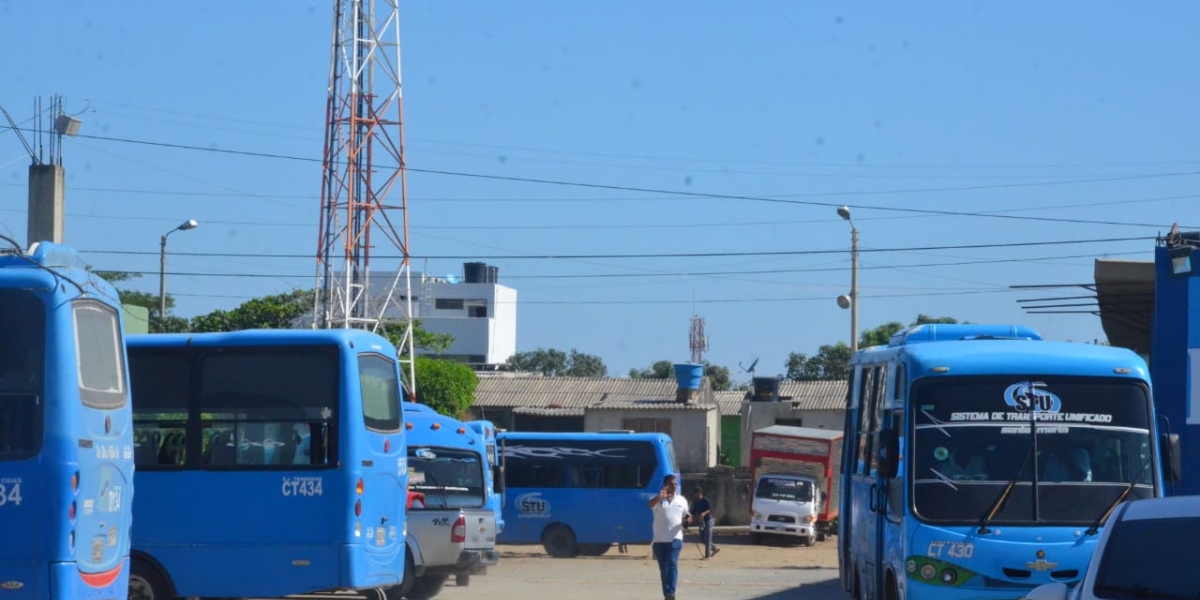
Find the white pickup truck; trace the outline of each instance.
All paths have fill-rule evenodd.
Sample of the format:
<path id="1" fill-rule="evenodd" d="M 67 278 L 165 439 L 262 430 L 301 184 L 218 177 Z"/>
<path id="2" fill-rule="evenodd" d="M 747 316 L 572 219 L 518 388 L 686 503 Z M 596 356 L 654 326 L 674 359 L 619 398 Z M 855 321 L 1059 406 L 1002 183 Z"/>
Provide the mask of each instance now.
<path id="1" fill-rule="evenodd" d="M 499 555 L 495 548 L 497 529 L 494 510 L 485 506 L 485 492 L 482 473 L 484 466 L 482 453 L 453 448 L 410 447 L 409 476 L 410 493 L 408 506 L 406 540 L 407 550 L 404 580 L 400 585 L 383 590 L 388 600 L 427 600 L 437 595 L 449 577 L 454 575 L 456 585 L 467 586 L 471 575 L 484 575 L 488 566 L 497 564 Z"/>

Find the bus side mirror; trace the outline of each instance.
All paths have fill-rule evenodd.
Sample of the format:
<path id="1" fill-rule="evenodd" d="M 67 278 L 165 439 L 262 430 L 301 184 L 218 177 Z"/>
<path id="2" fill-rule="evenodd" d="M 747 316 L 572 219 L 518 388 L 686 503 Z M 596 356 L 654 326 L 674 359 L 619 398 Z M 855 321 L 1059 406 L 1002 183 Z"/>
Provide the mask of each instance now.
<path id="1" fill-rule="evenodd" d="M 1160 454 L 1164 476 L 1169 482 L 1176 483 L 1182 480 L 1180 439 L 1178 434 L 1160 433 Z"/>
<path id="2" fill-rule="evenodd" d="M 896 478 L 898 468 L 899 440 L 896 431 L 892 429 L 880 431 L 878 439 L 877 460 L 877 472 L 879 476 L 888 479 Z"/>

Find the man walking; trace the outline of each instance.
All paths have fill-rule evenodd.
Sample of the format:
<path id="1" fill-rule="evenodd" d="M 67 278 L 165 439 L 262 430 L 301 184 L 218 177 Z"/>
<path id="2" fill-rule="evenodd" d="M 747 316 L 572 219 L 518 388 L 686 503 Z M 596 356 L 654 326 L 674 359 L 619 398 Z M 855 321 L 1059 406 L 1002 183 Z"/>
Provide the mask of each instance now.
<path id="1" fill-rule="evenodd" d="M 703 489 L 698 486 L 693 488 L 693 501 L 690 515 L 692 523 L 699 523 L 699 533 L 704 545 L 704 559 L 715 556 L 721 549 L 713 543 L 715 519 L 711 502 L 704 496 Z"/>
<path id="2" fill-rule="evenodd" d="M 648 505 L 653 513 L 653 537 L 652 550 L 659 567 L 662 589 L 665 600 L 675 600 L 675 594 L 678 577 L 678 561 L 683 543 L 683 526 L 687 523 L 689 507 L 686 499 L 677 494 L 677 482 L 674 474 L 664 476 L 664 484 L 658 495 L 648 500 Z"/>

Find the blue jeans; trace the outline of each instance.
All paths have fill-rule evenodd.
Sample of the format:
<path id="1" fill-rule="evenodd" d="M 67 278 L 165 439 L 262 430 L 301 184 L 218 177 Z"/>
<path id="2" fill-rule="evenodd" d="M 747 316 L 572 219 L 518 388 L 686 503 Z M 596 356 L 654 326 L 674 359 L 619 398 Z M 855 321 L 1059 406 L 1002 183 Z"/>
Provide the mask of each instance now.
<path id="1" fill-rule="evenodd" d="M 676 539 L 671 542 L 656 542 L 652 544 L 652 552 L 659 566 L 663 595 L 668 596 L 675 594 L 678 576 L 678 561 L 682 546 L 682 540 Z"/>

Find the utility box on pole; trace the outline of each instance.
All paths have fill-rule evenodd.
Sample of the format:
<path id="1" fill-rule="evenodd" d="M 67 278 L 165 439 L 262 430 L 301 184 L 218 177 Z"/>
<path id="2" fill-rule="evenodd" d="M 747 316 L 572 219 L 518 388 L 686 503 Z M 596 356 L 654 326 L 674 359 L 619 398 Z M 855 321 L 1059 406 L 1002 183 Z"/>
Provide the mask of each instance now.
<path id="1" fill-rule="evenodd" d="M 65 170 L 63 166 L 54 164 L 34 164 L 29 169 L 27 236 L 27 247 L 39 241 L 47 241 L 62 244 L 64 235 L 64 208 Z"/>

